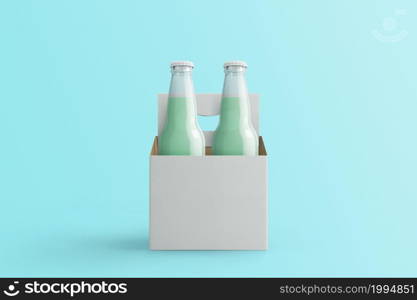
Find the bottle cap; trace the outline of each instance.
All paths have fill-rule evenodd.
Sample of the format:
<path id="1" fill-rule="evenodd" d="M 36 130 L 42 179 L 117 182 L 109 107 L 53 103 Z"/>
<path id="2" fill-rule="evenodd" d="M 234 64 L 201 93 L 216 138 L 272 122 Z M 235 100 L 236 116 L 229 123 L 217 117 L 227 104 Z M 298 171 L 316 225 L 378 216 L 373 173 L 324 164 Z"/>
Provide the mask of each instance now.
<path id="1" fill-rule="evenodd" d="M 246 62 L 242 61 L 229 61 L 224 63 L 224 68 L 226 68 L 230 66 L 238 66 L 247 68 L 248 66 Z"/>
<path id="2" fill-rule="evenodd" d="M 173 63 L 172 61 L 170 65 L 172 69 L 172 67 L 181 66 L 186 66 L 194 68 L 194 66 L 193 62 L 189 61 L 174 61 Z"/>

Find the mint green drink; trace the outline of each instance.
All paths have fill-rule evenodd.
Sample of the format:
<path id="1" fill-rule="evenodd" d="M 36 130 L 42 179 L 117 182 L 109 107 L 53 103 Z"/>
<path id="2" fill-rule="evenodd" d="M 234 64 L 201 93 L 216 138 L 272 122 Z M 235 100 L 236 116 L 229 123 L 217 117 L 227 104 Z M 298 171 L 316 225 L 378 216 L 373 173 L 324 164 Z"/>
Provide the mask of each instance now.
<path id="1" fill-rule="evenodd" d="M 195 112 L 193 106 L 193 98 L 178 97 L 168 99 L 167 120 L 164 130 L 159 139 L 159 147 L 160 151 L 159 154 L 164 155 L 204 155 L 204 145 L 201 132 L 195 125 L 196 122 L 195 117 Z"/>
<path id="2" fill-rule="evenodd" d="M 159 155 L 195 155 L 200 156 L 205 154 L 205 149 L 204 136 L 197 122 L 196 115 L 196 110 L 195 97 L 191 74 L 193 66 L 192 62 L 173 62 L 171 66 L 172 75 L 168 102 L 167 111 L 164 129 L 158 139 Z"/>
<path id="3" fill-rule="evenodd" d="M 258 136 L 252 125 L 250 111 L 249 98 L 246 86 L 244 75 L 247 65 L 242 62 L 230 62 L 225 64 L 225 78 L 223 90 L 223 95 L 221 103 L 220 120 L 219 124 L 213 136 L 213 155 L 242 155 L 253 156 L 258 155 Z"/>

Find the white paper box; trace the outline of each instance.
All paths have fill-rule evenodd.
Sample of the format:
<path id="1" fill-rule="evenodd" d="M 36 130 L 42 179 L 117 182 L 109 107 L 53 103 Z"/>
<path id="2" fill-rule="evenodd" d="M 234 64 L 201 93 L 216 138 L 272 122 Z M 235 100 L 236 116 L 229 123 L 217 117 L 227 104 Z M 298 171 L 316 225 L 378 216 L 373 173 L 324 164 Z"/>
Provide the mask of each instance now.
<path id="1" fill-rule="evenodd" d="M 156 136 L 150 156 L 150 249 L 155 250 L 266 250 L 268 246 L 268 211 L 267 188 L 267 155 L 262 136 L 259 141 L 259 156 L 218 156 L 210 155 L 213 131 L 205 131 L 207 156 L 158 156 L 158 140 Z M 220 111 L 221 94 L 197 94 L 197 110 L 199 115 L 218 115 Z M 166 114 L 168 94 L 161 94 L 158 98 L 158 136 L 163 129 Z M 252 121 L 259 135 L 259 96 L 255 94 L 250 94 Z"/>

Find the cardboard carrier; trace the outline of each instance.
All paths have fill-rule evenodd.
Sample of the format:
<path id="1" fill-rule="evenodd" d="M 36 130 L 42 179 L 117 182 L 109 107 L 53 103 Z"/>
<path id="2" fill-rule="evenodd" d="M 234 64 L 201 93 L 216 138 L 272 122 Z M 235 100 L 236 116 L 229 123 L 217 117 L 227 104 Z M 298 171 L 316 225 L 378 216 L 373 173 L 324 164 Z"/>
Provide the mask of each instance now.
<path id="1" fill-rule="evenodd" d="M 150 159 L 150 249 L 155 250 L 266 250 L 268 246 L 267 154 L 263 140 L 259 133 L 259 96 L 255 94 L 250 94 L 251 114 L 253 125 L 259 136 L 259 155 L 254 157 L 246 156 L 217 156 L 211 155 L 211 150 L 213 131 L 204 131 L 206 142 L 206 156 L 158 156 L 158 137 L 154 138 Z M 196 94 L 197 115 L 206 116 L 220 115 L 221 94 Z M 168 94 L 159 94 L 158 99 L 158 136 L 162 132 L 165 122 L 168 99 Z"/>

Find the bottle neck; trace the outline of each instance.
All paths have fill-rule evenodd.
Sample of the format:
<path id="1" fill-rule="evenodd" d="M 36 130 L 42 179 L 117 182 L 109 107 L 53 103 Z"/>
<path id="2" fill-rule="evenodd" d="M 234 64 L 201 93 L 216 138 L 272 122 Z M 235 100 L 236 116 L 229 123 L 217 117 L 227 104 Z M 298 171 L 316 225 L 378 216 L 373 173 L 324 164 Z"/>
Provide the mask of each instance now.
<path id="1" fill-rule="evenodd" d="M 179 129 L 192 128 L 196 127 L 196 112 L 195 97 L 192 76 L 192 68 L 185 66 L 177 66 L 172 68 L 172 74 L 169 93 L 167 116 L 167 123 L 172 129 L 176 128 Z"/>
<path id="2" fill-rule="evenodd" d="M 225 69 L 225 77 L 223 89 L 223 98 L 242 98 L 246 99 L 248 96 L 248 92 L 246 83 L 245 74 L 246 68 L 238 66 L 230 66 Z"/>
<path id="3" fill-rule="evenodd" d="M 246 68 L 238 66 L 233 66 L 225 69 L 225 76 L 222 99 L 220 121 L 220 127 L 234 130 L 249 126 L 250 120 L 250 114 L 249 97 L 245 77 L 244 75 Z"/>
<path id="4" fill-rule="evenodd" d="M 169 92 L 169 98 L 194 98 L 194 90 L 192 78 L 192 68 L 184 66 L 179 66 L 172 68 L 172 74 Z"/>

